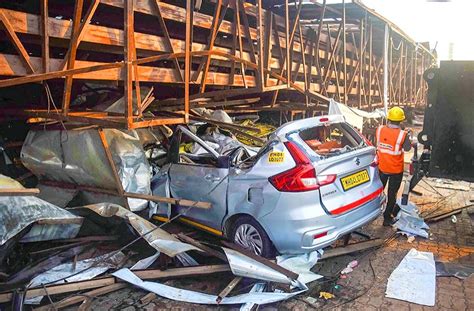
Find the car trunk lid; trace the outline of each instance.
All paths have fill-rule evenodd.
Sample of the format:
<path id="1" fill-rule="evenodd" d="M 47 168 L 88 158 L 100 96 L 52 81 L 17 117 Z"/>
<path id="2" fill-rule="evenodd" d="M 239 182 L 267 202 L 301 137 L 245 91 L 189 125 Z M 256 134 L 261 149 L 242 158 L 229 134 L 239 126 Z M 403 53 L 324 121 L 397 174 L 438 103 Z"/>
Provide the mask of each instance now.
<path id="1" fill-rule="evenodd" d="M 370 201 L 379 195 L 382 190 L 378 175 L 377 169 L 372 166 L 375 156 L 375 149 L 371 146 L 366 148 L 354 151 L 314 163 L 318 178 L 325 179 L 329 176 L 335 176 L 333 183 L 327 184 L 320 187 L 321 200 L 328 213 L 335 215 L 343 214 Z"/>
<path id="2" fill-rule="evenodd" d="M 318 181 L 322 204 L 329 214 L 338 215 L 343 214 L 375 198 L 381 191 L 381 185 L 374 160 L 376 156 L 376 151 L 374 147 L 369 145 L 360 133 L 345 122 L 333 121 L 330 118 L 311 127 L 305 128 L 288 137 L 299 143 L 300 147 L 308 154 L 315 169 Z"/>

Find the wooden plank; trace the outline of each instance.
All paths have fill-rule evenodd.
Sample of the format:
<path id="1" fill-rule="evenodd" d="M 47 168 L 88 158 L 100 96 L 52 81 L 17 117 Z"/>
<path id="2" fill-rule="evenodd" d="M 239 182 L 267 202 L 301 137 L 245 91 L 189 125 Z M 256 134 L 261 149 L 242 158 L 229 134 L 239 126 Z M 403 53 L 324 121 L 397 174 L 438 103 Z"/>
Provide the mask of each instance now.
<path id="1" fill-rule="evenodd" d="M 239 284 L 243 277 L 237 276 L 220 292 L 216 300 L 217 303 L 219 304 L 222 300 L 225 297 Z"/>
<path id="2" fill-rule="evenodd" d="M 372 248 L 381 246 L 384 242 L 384 240 L 379 238 L 377 239 L 346 245 L 348 246 L 334 248 L 327 250 L 325 250 L 321 260 L 340 256 L 349 254 L 360 251 L 366 250 Z"/>
<path id="3" fill-rule="evenodd" d="M 225 254 L 216 250 L 213 249 L 201 243 L 182 233 L 178 233 L 177 236 L 180 240 L 184 242 L 192 245 L 211 255 L 224 261 L 224 262 L 228 262 L 228 260 Z"/>
<path id="4" fill-rule="evenodd" d="M 469 204 L 462 206 L 446 212 L 428 216 L 429 217 L 425 217 L 425 221 L 429 223 L 438 221 L 444 219 L 448 217 L 459 213 L 463 210 L 472 206 L 474 206 L 474 204 Z"/>
<path id="5" fill-rule="evenodd" d="M 63 308 L 80 303 L 81 303 L 87 299 L 87 297 L 96 297 L 104 295 L 127 287 L 129 285 L 126 283 L 116 283 L 110 285 L 95 289 L 82 294 L 81 295 L 69 297 L 55 303 L 43 306 L 33 309 L 35 311 L 40 311 L 57 310 Z"/>
<path id="6" fill-rule="evenodd" d="M 190 206 L 203 209 L 209 209 L 212 207 L 211 203 L 205 202 L 195 201 L 184 199 L 180 199 L 164 197 L 152 195 L 125 192 L 123 195 L 126 197 L 146 200 L 156 202 L 161 202 L 179 205 L 186 206 Z"/>
<path id="7" fill-rule="evenodd" d="M 39 194 L 40 192 L 40 190 L 36 188 L 15 189 L 6 188 L 0 188 L 0 196 L 35 196 Z"/>
<path id="8" fill-rule="evenodd" d="M 157 298 L 157 295 L 154 293 L 149 293 L 147 294 L 141 298 L 140 299 L 140 303 L 143 304 L 147 304 L 151 302 L 152 301 Z"/>
<path id="9" fill-rule="evenodd" d="M 62 284 L 54 284 L 47 286 L 28 289 L 25 294 L 25 298 L 29 298 L 39 296 L 46 296 L 46 290 L 49 295 L 61 294 L 108 286 L 117 283 L 122 283 L 114 277 L 110 276 L 111 277 L 102 277 L 91 280 L 66 283 Z M 230 267 L 226 263 L 221 265 L 209 265 L 177 268 L 173 268 L 162 271 L 163 270 L 138 270 L 132 272 L 143 280 L 148 280 L 168 278 L 182 277 L 197 276 L 230 271 Z M 14 294 L 12 292 L 0 293 L 0 303 L 10 302 Z"/>

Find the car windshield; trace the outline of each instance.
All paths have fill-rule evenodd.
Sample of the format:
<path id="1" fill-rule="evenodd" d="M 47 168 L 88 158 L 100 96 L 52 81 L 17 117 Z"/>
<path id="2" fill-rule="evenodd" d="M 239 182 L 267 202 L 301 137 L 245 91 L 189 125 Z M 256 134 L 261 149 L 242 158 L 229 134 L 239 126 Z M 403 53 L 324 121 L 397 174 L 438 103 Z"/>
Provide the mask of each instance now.
<path id="1" fill-rule="evenodd" d="M 348 152 L 361 147 L 365 147 L 365 143 L 361 136 L 350 126 L 345 123 L 334 123 L 332 124 L 326 124 L 306 129 L 299 132 L 300 138 L 317 154 L 324 157 L 328 157 Z"/>

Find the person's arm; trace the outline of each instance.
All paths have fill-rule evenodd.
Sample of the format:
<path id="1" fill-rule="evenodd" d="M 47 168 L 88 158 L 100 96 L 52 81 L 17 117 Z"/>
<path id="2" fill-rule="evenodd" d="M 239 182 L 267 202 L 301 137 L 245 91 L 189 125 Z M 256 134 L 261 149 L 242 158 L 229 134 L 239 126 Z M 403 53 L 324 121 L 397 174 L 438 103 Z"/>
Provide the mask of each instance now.
<path id="1" fill-rule="evenodd" d="M 411 149 L 411 145 L 410 132 L 408 132 L 404 140 L 403 145 L 403 150 L 405 151 L 409 151 Z"/>

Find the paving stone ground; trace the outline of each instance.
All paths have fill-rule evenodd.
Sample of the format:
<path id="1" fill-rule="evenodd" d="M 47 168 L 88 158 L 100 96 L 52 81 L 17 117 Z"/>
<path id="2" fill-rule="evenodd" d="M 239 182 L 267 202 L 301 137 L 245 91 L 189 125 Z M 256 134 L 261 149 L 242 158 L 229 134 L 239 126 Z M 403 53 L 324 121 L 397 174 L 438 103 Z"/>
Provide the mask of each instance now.
<path id="1" fill-rule="evenodd" d="M 307 293 L 286 301 L 265 306 L 260 306 L 259 310 L 306 310 L 310 309 L 327 310 L 474 310 L 474 275 L 462 281 L 454 277 L 436 277 L 436 305 L 432 308 L 385 297 L 387 279 L 410 249 L 432 252 L 438 261 L 457 262 L 474 266 L 474 233 L 473 222 L 465 209 L 457 218 L 456 224 L 450 218 L 431 224 L 431 234 L 429 239 L 416 238 L 414 242 L 408 243 L 406 237 L 400 236 L 375 251 L 356 255 L 339 257 L 318 263 L 315 268 L 317 272 L 329 277 L 340 270 L 349 262 L 355 259 L 359 260 L 359 266 L 343 280 L 337 276 L 325 283 L 313 282 Z M 148 292 L 130 287 L 93 300 L 92 310 L 188 310 L 227 309 L 238 310 L 240 306 L 207 306 L 178 302 L 159 297 L 146 304 L 141 304 L 140 299 Z M 198 278 L 191 278 L 176 280 L 167 280 L 165 284 L 212 294 L 218 294 L 233 277 L 229 273 Z M 393 233 L 394 229 L 381 226 L 383 219 L 379 218 L 362 231 L 374 237 L 387 237 Z M 231 295 L 248 292 L 251 282 L 245 279 Z M 321 290 L 329 291 L 335 294 L 336 298 L 326 301 L 318 298 Z"/>

